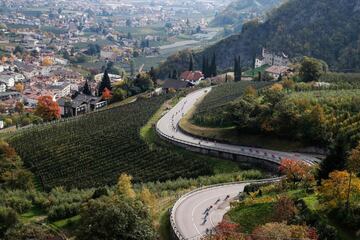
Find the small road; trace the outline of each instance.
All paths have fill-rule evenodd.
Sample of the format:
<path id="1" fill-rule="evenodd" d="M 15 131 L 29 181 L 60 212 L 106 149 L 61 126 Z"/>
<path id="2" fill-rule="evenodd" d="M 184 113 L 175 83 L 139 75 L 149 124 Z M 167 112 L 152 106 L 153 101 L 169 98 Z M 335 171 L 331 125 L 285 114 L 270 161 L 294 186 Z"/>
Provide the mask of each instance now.
<path id="1" fill-rule="evenodd" d="M 244 190 L 244 187 L 252 181 L 240 183 L 226 184 L 196 190 L 183 196 L 175 203 L 170 216 L 171 225 L 178 238 L 182 240 L 187 239 L 191 240 L 200 239 L 210 230 L 214 228 L 222 219 L 226 212 L 230 209 L 229 204 L 238 194 Z M 214 142 L 216 141 L 206 141 L 196 137 L 191 136 L 183 132 L 179 129 L 178 125 L 182 117 L 209 92 L 212 88 L 204 88 L 188 95 L 180 101 L 172 109 L 165 113 L 161 119 L 157 122 L 156 129 L 157 133 L 170 141 L 180 143 L 184 145 L 210 150 L 215 150 L 227 153 L 237 154 L 251 157 L 280 164 L 281 160 L 285 158 L 296 160 L 303 161 L 311 165 L 319 162 L 318 158 L 303 154 L 276 151 L 265 149 L 240 146 Z M 273 179 L 263 180 L 267 182 L 278 181 L 278 177 Z"/>

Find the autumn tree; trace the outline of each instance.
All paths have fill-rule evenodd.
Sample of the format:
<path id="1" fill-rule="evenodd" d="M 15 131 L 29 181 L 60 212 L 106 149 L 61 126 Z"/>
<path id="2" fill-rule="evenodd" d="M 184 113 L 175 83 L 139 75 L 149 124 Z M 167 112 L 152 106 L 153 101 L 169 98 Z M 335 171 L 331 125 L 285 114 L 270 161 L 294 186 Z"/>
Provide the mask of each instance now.
<path id="1" fill-rule="evenodd" d="M 347 161 L 347 168 L 349 172 L 350 176 L 349 175 L 349 180 L 347 196 L 346 206 L 347 210 L 349 209 L 350 205 L 350 196 L 352 180 L 352 175 L 355 174 L 355 175 L 359 173 L 360 171 L 360 143 L 359 143 L 356 148 L 354 148 L 351 152 Z"/>
<path id="2" fill-rule="evenodd" d="M 307 185 L 308 186 L 314 181 L 314 177 L 312 173 L 312 167 L 302 161 L 287 159 L 283 159 L 280 164 L 279 170 L 280 170 L 282 174 L 286 175 L 288 181 L 292 182 L 295 186 L 296 183 L 303 182 L 303 184 Z"/>
<path id="3" fill-rule="evenodd" d="M 102 99 L 107 101 L 111 99 L 112 98 L 112 94 L 110 90 L 107 88 L 105 88 L 102 94 Z"/>
<path id="4" fill-rule="evenodd" d="M 323 180 L 322 181 L 321 185 L 318 189 L 319 196 L 320 202 L 324 208 L 324 209 L 329 210 L 339 208 L 345 205 L 347 201 L 348 197 L 348 192 L 350 200 L 353 196 L 357 196 L 360 192 L 360 179 L 356 177 L 353 177 L 351 183 L 350 181 L 350 174 L 346 171 L 334 171 L 329 174 L 329 179 Z M 350 183 L 350 192 L 349 189 L 349 181 Z"/>
<path id="5" fill-rule="evenodd" d="M 117 187 L 120 194 L 126 198 L 133 199 L 135 199 L 136 195 L 132 185 L 132 176 L 125 174 L 127 173 L 123 173 L 119 176 L 118 180 Z"/>
<path id="6" fill-rule="evenodd" d="M 294 201 L 286 196 L 281 196 L 274 206 L 274 215 L 273 217 L 275 221 L 279 222 L 288 221 L 292 219 L 297 213 L 298 212 L 296 207 Z"/>
<path id="7" fill-rule="evenodd" d="M 51 96 L 42 96 L 38 98 L 38 102 L 35 110 L 35 114 L 40 117 L 45 121 L 50 121 L 61 118 L 60 117 L 60 109 L 58 104 L 54 101 L 53 100 Z"/>
<path id="8" fill-rule="evenodd" d="M 252 86 L 248 86 L 245 88 L 244 95 L 247 96 L 255 97 L 257 96 L 257 92 L 255 88 Z"/>
<path id="9" fill-rule="evenodd" d="M 22 93 L 24 90 L 24 84 L 19 82 L 20 83 L 16 83 L 15 86 L 16 91 Z"/>
<path id="10" fill-rule="evenodd" d="M 245 240 L 245 238 L 244 234 L 240 233 L 239 230 L 239 225 L 225 220 L 223 220 L 223 221 L 219 223 L 213 231 L 209 232 L 209 234 L 202 239 L 204 240 Z"/>
<path id="11" fill-rule="evenodd" d="M 53 64 L 53 60 L 49 57 L 44 57 L 44 59 L 42 61 L 42 66 L 51 66 Z"/>
<path id="12" fill-rule="evenodd" d="M 152 216 L 152 217 L 156 217 L 155 216 L 157 212 L 157 200 L 155 195 L 151 193 L 149 189 L 147 187 L 143 187 L 141 192 L 140 195 L 140 199 L 149 209 Z"/>

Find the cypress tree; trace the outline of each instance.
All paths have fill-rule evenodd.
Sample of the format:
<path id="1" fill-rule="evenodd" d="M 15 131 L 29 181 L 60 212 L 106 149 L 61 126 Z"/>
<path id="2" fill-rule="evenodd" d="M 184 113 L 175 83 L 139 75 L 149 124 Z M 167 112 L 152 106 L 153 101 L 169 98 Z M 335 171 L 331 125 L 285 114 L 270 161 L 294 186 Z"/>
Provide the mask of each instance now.
<path id="1" fill-rule="evenodd" d="M 177 72 L 174 68 L 172 76 L 173 79 L 177 79 Z"/>
<path id="2" fill-rule="evenodd" d="M 238 80 L 238 75 L 237 77 L 238 73 L 238 61 L 236 57 L 234 59 L 234 81 L 237 82 Z"/>
<path id="3" fill-rule="evenodd" d="M 217 75 L 217 71 L 216 60 L 216 56 L 214 52 L 212 59 L 210 69 L 211 67 L 210 73 L 212 77 L 218 76 Z"/>
<path id="4" fill-rule="evenodd" d="M 258 81 L 262 81 L 262 76 L 261 72 L 258 72 Z"/>
<path id="5" fill-rule="evenodd" d="M 190 55 L 189 70 L 189 71 L 193 71 L 194 68 L 193 64 L 194 66 L 193 60 L 193 56 L 191 53 Z"/>
<path id="6" fill-rule="evenodd" d="M 84 84 L 82 93 L 86 95 L 92 95 L 91 92 L 88 82 L 88 80 L 86 80 L 85 84 Z"/>
<path id="7" fill-rule="evenodd" d="M 99 95 L 103 95 L 102 94 L 105 88 L 108 88 L 106 89 L 110 90 L 112 89 L 111 84 L 110 77 L 109 77 L 107 69 L 105 69 L 102 79 L 102 80 L 99 87 Z"/>
<path id="8" fill-rule="evenodd" d="M 242 67 L 241 62 L 241 58 L 239 55 L 238 64 L 238 81 L 241 81 L 242 79 Z"/>
<path id="9" fill-rule="evenodd" d="M 228 81 L 228 74 L 226 72 L 225 79 L 225 83 L 229 82 Z"/>
<path id="10" fill-rule="evenodd" d="M 206 60 L 204 55 L 203 54 L 202 61 L 202 72 L 205 76 L 206 72 L 206 68 L 205 63 Z"/>

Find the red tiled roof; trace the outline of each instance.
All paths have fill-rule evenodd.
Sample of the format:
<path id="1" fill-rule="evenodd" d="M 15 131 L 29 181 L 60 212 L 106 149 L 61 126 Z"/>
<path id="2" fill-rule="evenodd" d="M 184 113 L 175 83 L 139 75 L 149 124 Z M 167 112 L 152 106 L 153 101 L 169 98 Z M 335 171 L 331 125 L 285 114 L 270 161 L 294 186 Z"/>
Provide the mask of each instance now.
<path id="1" fill-rule="evenodd" d="M 180 79 L 183 80 L 193 81 L 197 81 L 205 76 L 203 74 L 201 71 L 186 71 L 184 72 L 180 75 Z"/>

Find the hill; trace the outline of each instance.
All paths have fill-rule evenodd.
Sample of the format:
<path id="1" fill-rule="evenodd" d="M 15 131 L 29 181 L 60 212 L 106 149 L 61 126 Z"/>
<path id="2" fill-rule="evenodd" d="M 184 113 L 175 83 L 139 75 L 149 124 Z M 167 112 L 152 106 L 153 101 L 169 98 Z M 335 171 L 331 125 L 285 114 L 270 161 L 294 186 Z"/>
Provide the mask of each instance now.
<path id="1" fill-rule="evenodd" d="M 16 150 L 23 160 L 26 166 L 30 168 L 40 180 L 44 188 L 49 189 L 56 186 L 77 187 L 81 188 L 115 184 L 119 175 L 124 172 L 131 174 L 134 178 L 135 182 L 163 180 L 181 177 L 191 177 L 211 173 L 206 161 L 173 151 L 167 147 L 157 146 L 151 150 L 147 144 L 140 136 L 140 130 L 167 99 L 169 96 L 160 96 L 147 99 L 141 99 L 133 103 L 103 111 L 97 112 L 64 122 L 26 129 L 9 139 L 10 143 Z"/>
<path id="2" fill-rule="evenodd" d="M 279 5 L 283 0 L 236 0 L 228 5 L 223 11 L 216 15 L 210 25 L 217 27 L 221 27 L 229 25 L 233 28 L 234 32 L 240 32 L 242 27 L 243 23 L 251 19 L 256 18 L 264 18 L 266 14 L 265 13 L 271 9 Z"/>
<path id="3" fill-rule="evenodd" d="M 360 71 L 360 1 L 356 0 L 320 0 L 316 1 L 308 0 L 290 0 L 282 5 L 271 14 L 264 23 L 253 21 L 245 24 L 240 34 L 233 35 L 195 54 L 195 59 L 198 67 L 201 68 L 202 56 L 211 56 L 214 52 L 217 57 L 217 62 L 220 69 L 228 68 L 233 66 L 233 59 L 235 55 L 241 55 L 244 64 L 250 66 L 255 54 L 260 53 L 261 48 L 265 47 L 276 52 L 283 52 L 287 54 L 292 58 L 307 55 L 324 60 L 329 64 L 330 68 L 339 71 Z M 179 63 L 180 71 L 185 67 L 178 58 L 172 56 L 169 60 L 160 66 L 160 76 L 166 75 L 161 70 Z M 182 56 L 185 54 L 177 54 L 177 56 Z"/>

